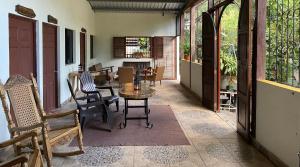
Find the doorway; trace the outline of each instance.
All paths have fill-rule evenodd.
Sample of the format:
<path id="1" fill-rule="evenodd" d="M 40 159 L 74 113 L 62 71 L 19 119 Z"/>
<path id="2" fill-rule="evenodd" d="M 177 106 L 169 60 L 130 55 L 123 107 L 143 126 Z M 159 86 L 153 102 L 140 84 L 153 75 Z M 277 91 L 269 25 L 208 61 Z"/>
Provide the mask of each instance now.
<path id="1" fill-rule="evenodd" d="M 9 14 L 9 54 L 10 52 L 9 59 L 9 72 L 10 76 L 18 74 L 30 78 L 30 74 L 32 73 L 36 78 L 36 56 L 35 27 L 36 21 L 34 20 L 11 14 Z"/>
<path id="2" fill-rule="evenodd" d="M 43 93 L 44 91 L 43 98 L 44 108 L 46 112 L 48 112 L 58 107 L 58 82 L 57 53 L 57 28 L 55 25 L 51 25 L 46 23 L 43 23 Z"/>
<path id="3" fill-rule="evenodd" d="M 238 27 L 239 14 L 240 6 L 240 0 L 235 0 L 235 3 L 230 4 L 224 8 L 221 14 L 219 21 L 219 25 L 218 29 L 219 33 L 219 54 L 220 59 L 219 63 L 220 69 L 219 70 L 220 77 L 218 82 L 220 91 L 219 98 L 219 110 L 218 115 L 234 128 L 237 128 L 237 67 L 237 59 Z"/>
<path id="4" fill-rule="evenodd" d="M 237 41 L 237 87 L 236 95 L 237 97 L 237 132 L 246 139 L 250 140 L 250 122 L 256 118 L 251 117 L 252 103 L 252 38 L 252 25 L 253 19 L 252 14 L 252 1 L 248 0 L 242 0 L 239 11 Z M 229 5 L 235 2 L 234 0 L 225 0 L 211 7 L 203 16 L 203 31 L 202 29 L 203 37 L 203 76 L 203 105 L 214 111 L 219 111 L 220 83 L 220 49 L 219 51 L 221 37 L 220 37 L 219 24 L 224 10 Z"/>
<path id="5" fill-rule="evenodd" d="M 80 65 L 82 66 L 83 70 L 86 70 L 86 34 L 84 33 L 80 33 Z"/>

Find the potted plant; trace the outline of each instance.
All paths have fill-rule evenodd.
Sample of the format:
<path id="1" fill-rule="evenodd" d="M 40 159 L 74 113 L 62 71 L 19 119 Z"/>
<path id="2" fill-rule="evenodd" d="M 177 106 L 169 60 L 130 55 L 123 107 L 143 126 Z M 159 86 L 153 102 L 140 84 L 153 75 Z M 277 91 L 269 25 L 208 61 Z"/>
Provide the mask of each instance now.
<path id="1" fill-rule="evenodd" d="M 220 67 L 223 78 L 222 76 L 221 81 L 221 88 L 225 88 L 228 90 L 232 90 L 236 89 L 236 85 L 237 69 L 237 61 L 235 56 L 233 55 L 228 54 L 224 52 L 220 55 Z"/>
<path id="2" fill-rule="evenodd" d="M 182 46 L 181 48 L 183 49 L 184 53 L 184 59 L 186 60 L 190 60 L 190 44 L 189 43 L 185 41 Z"/>

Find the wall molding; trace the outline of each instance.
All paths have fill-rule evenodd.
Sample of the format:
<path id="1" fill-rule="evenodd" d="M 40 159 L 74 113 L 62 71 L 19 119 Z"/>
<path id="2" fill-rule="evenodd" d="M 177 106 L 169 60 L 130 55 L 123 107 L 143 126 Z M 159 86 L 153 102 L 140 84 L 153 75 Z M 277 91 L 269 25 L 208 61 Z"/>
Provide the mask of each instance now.
<path id="1" fill-rule="evenodd" d="M 57 18 L 53 17 L 52 15 L 48 15 L 47 18 L 47 19 L 49 23 L 58 24 L 58 22 Z"/>

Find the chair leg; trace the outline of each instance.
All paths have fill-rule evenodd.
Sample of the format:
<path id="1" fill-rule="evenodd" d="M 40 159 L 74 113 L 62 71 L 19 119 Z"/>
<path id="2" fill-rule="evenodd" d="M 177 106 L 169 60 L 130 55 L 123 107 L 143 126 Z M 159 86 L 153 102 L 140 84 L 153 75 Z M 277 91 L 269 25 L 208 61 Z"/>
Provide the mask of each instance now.
<path id="1" fill-rule="evenodd" d="M 109 109 L 106 105 L 104 105 L 104 109 L 107 117 L 106 116 L 106 121 L 108 125 L 109 129 L 110 133 L 111 132 L 112 126 L 112 115 L 110 114 L 112 114 Z"/>
<path id="2" fill-rule="evenodd" d="M 116 103 L 117 112 L 119 112 L 119 101 L 114 102 Z"/>
<path id="3" fill-rule="evenodd" d="M 45 127 L 42 128 L 43 144 L 43 150 L 47 164 L 48 167 L 52 167 L 52 165 L 51 161 L 53 154 L 52 156 L 52 151 L 51 146 L 49 142 L 49 139 L 47 134 L 46 129 Z"/>
<path id="4" fill-rule="evenodd" d="M 160 84 L 161 86 L 162 82 L 160 79 Z"/>
<path id="5" fill-rule="evenodd" d="M 82 139 L 83 139 L 81 131 L 81 129 L 78 129 L 78 133 L 77 138 L 78 144 L 80 151 L 83 151 L 83 143 Z"/>

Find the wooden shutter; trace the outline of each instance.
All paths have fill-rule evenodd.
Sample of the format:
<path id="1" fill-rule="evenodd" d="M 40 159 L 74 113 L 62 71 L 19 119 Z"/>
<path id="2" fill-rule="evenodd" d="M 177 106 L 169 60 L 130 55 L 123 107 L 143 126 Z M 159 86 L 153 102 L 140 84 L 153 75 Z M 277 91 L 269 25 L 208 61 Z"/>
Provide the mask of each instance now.
<path id="1" fill-rule="evenodd" d="M 251 75 L 252 77 L 251 70 L 252 61 L 251 48 L 251 21 L 250 23 L 251 17 L 251 0 L 244 0 L 241 5 L 239 18 L 238 29 L 238 71 L 237 75 L 238 83 L 237 91 L 238 95 L 237 114 L 237 125 L 238 133 L 247 139 L 249 139 L 250 125 L 250 121 L 251 99 L 251 84 L 252 80 Z"/>
<path id="2" fill-rule="evenodd" d="M 216 46 L 216 32 L 214 23 L 213 19 L 209 13 L 205 12 L 202 15 L 203 22 L 202 25 L 203 47 L 202 51 L 203 59 L 203 68 L 202 75 L 203 81 L 202 79 L 203 85 L 203 97 L 202 102 L 204 106 L 212 110 L 216 111 L 217 107 L 217 67 Z"/>
<path id="3" fill-rule="evenodd" d="M 150 56 L 157 59 L 159 58 L 163 58 L 163 37 L 153 37 L 152 40 L 152 56 Z"/>
<path id="4" fill-rule="evenodd" d="M 114 58 L 125 58 L 126 56 L 126 38 L 124 37 L 113 37 L 113 50 Z"/>

